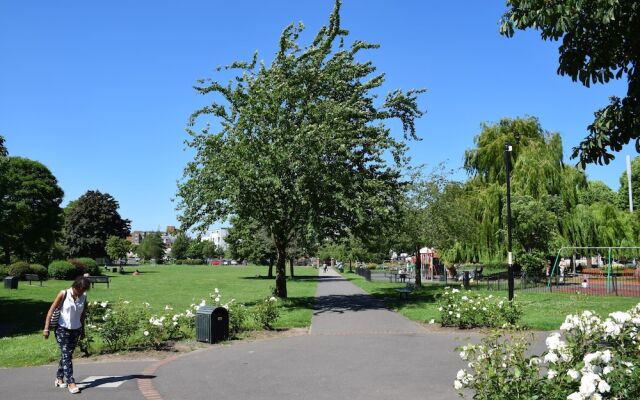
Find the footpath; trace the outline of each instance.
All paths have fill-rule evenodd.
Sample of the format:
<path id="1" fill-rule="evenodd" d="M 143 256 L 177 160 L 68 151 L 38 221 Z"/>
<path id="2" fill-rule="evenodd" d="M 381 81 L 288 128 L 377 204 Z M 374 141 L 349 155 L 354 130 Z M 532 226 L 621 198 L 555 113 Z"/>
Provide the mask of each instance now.
<path id="1" fill-rule="evenodd" d="M 457 370 L 465 366 L 455 350 L 456 346 L 478 339 L 478 333 L 424 327 L 387 308 L 383 302 L 368 295 L 334 271 L 320 272 L 312 323 L 309 334 L 279 338 L 237 342 L 215 346 L 159 361 L 137 361 L 87 364 L 76 364 L 76 380 L 89 382 L 79 397 L 95 399 L 152 400 L 230 399 L 282 400 L 293 399 L 326 400 L 459 399 L 452 386 Z M 71 396 L 66 390 L 52 388 L 55 367 L 51 365 L 31 368 L 0 369 L 0 399 L 56 399 Z"/>

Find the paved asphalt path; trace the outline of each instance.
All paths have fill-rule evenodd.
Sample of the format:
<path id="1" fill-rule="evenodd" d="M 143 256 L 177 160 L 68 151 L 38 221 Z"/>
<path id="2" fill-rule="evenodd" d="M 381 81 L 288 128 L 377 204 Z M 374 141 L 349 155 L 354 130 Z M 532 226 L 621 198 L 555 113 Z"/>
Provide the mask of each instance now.
<path id="1" fill-rule="evenodd" d="M 330 269 L 327 273 L 321 272 L 311 329 L 308 335 L 240 343 L 216 347 L 179 358 L 157 369 L 157 378 L 153 380 L 154 386 L 165 399 L 247 399 L 266 400 L 307 399 L 311 400 L 440 399 L 459 399 L 452 386 L 457 370 L 464 366 L 453 348 L 465 341 L 455 339 L 459 332 L 447 330 L 429 332 L 419 325 L 386 308 L 384 304 L 368 295 Z"/>
<path id="2" fill-rule="evenodd" d="M 459 345 L 479 339 L 477 333 L 421 326 L 388 309 L 385 304 L 371 297 L 333 271 L 321 273 L 310 333 L 304 335 L 216 345 L 161 362 L 139 361 L 85 364 L 74 362 L 77 382 L 92 376 L 121 376 L 97 382 L 84 390 L 78 397 L 94 399 L 153 400 L 228 399 L 285 400 L 289 399 L 330 400 L 459 399 L 452 385 L 457 370 L 465 366 L 454 349 Z M 70 398 L 66 389 L 53 389 L 54 365 L 29 368 L 0 369 L 0 399 L 25 400 Z M 112 383 L 118 387 L 97 386 L 104 382 Z"/>

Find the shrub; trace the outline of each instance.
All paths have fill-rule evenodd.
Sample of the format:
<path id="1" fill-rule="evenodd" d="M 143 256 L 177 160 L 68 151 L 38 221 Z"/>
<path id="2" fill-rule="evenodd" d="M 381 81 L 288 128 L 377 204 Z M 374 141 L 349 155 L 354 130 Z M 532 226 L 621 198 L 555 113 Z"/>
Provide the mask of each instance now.
<path id="1" fill-rule="evenodd" d="M 492 295 L 486 296 L 482 296 L 478 294 L 473 294 L 469 291 L 461 291 L 457 289 L 451 289 L 447 286 L 439 301 L 439 309 L 441 322 L 442 326 L 456 326 L 460 328 L 489 327 L 499 327 L 512 326 L 516 325 L 522 314 L 521 306 L 514 299 L 510 304 L 506 298 L 497 298 Z"/>
<path id="2" fill-rule="evenodd" d="M 274 297 L 270 297 L 259 303 L 255 305 L 253 312 L 254 318 L 259 325 L 260 326 L 265 329 L 272 330 L 276 321 L 279 317 L 279 311 L 277 303 L 277 299 Z"/>
<path id="3" fill-rule="evenodd" d="M 247 325 L 249 318 L 249 312 L 245 306 L 241 304 L 232 303 L 228 306 L 229 316 L 229 332 L 230 336 L 235 337 L 240 333 L 247 330 Z"/>
<path id="4" fill-rule="evenodd" d="M 146 320 L 147 314 L 145 309 L 131 305 L 126 301 L 121 301 L 110 307 L 107 307 L 102 317 L 103 323 L 96 329 L 103 340 L 108 350 L 112 352 L 129 349 L 134 344 L 129 341 L 139 329 L 142 323 Z"/>
<path id="5" fill-rule="evenodd" d="M 640 304 L 627 312 L 613 312 L 604 320 L 592 312 L 586 311 L 579 315 L 568 315 L 559 331 L 552 333 L 546 340 L 547 350 L 541 355 L 524 356 L 529 353 L 527 341 L 523 339 L 516 341 L 502 339 L 498 333 L 484 339 L 480 345 L 462 346 L 460 355 L 468 364 L 470 370 L 460 370 L 454 383 L 456 390 L 472 390 L 474 399 L 493 399 L 514 398 L 513 394 L 517 393 L 517 398 L 562 400 L 611 399 L 628 400 L 640 398 L 640 353 L 638 349 L 638 332 L 640 328 Z"/>
<path id="6" fill-rule="evenodd" d="M 75 279 L 76 276 L 78 276 L 76 267 L 68 261 L 62 260 L 58 260 L 53 262 L 49 265 L 48 270 L 49 276 L 55 279 L 62 280 L 68 280 Z"/>
<path id="7" fill-rule="evenodd" d="M 3 278 L 9 275 L 8 268 L 6 265 L 0 264 L 0 278 Z"/>
<path id="8" fill-rule="evenodd" d="M 39 264 L 30 264 L 30 273 L 37 274 L 40 280 L 45 280 L 48 278 L 48 272 L 47 268 Z"/>
<path id="9" fill-rule="evenodd" d="M 81 257 L 76 259 L 85 266 L 85 272 L 87 272 L 92 276 L 96 276 L 101 274 L 101 272 L 100 268 L 95 260 L 91 258 L 85 257 Z"/>
<path id="10" fill-rule="evenodd" d="M 8 269 L 8 272 L 10 276 L 19 277 L 19 279 L 24 280 L 25 278 L 25 274 L 31 273 L 30 272 L 30 267 L 29 263 L 20 261 L 10 265 Z"/>

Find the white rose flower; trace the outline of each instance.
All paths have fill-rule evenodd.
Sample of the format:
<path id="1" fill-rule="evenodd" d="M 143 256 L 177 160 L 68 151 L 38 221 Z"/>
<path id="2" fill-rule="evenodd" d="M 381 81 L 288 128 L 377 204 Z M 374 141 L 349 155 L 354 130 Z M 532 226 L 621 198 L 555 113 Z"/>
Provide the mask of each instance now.
<path id="1" fill-rule="evenodd" d="M 553 370 L 554 369 L 549 369 L 547 374 L 547 378 L 550 379 L 554 379 L 557 375 L 557 371 Z"/>
<path id="2" fill-rule="evenodd" d="M 581 373 L 573 369 L 570 369 L 567 373 L 571 378 L 572 380 L 576 380 L 580 378 Z"/>
<path id="3" fill-rule="evenodd" d="M 555 332 L 550 335 L 550 336 L 546 338 L 545 342 L 547 346 L 550 350 L 557 350 L 561 342 L 560 338 L 560 334 L 556 332 Z"/>
<path id="4" fill-rule="evenodd" d="M 457 380 L 455 380 L 454 383 L 454 387 L 456 390 L 460 390 L 463 386 L 461 382 Z"/>
<path id="5" fill-rule="evenodd" d="M 550 352 L 545 355 L 544 360 L 547 363 L 556 363 L 558 360 L 558 356 L 557 354 L 553 352 Z"/>
<path id="6" fill-rule="evenodd" d="M 606 375 L 607 375 L 612 372 L 614 368 L 610 366 L 606 366 L 603 370 L 603 374 Z"/>
<path id="7" fill-rule="evenodd" d="M 100 305 L 102 308 L 106 308 L 108 304 L 108 301 L 103 301 L 105 302 L 101 302 Z"/>
<path id="8" fill-rule="evenodd" d="M 432 318 L 429 322 L 429 324 L 435 324 L 435 320 L 433 319 Z"/>
<path id="9" fill-rule="evenodd" d="M 459 290 L 454 288 L 453 290 L 452 288 L 452 293 L 457 293 L 461 291 Z"/>
<path id="10" fill-rule="evenodd" d="M 567 400 L 584 400 L 584 397 L 579 392 L 575 392 L 573 393 L 567 397 Z"/>
<path id="11" fill-rule="evenodd" d="M 598 383 L 598 390 L 600 393 L 604 393 L 609 392 L 611 388 L 609 384 L 606 381 L 602 380 Z"/>
<path id="12" fill-rule="evenodd" d="M 146 330 L 143 332 L 144 336 L 148 336 L 149 334 L 150 333 Z"/>
<path id="13" fill-rule="evenodd" d="M 216 294 L 219 294 L 219 289 L 217 288 L 215 288 L 214 291 Z"/>
<path id="14" fill-rule="evenodd" d="M 631 315 L 629 313 L 623 312 L 613 312 L 615 313 L 610 313 L 609 316 L 615 321 L 620 324 L 623 324 L 628 321 L 632 319 Z"/>

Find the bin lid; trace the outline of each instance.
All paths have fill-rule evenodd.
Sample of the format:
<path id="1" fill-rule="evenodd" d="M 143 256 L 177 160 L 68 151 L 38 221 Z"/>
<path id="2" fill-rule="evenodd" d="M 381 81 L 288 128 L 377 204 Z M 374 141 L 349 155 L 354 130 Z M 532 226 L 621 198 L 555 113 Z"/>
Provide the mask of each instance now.
<path id="1" fill-rule="evenodd" d="M 198 314 L 211 315 L 213 312 L 215 308 L 216 307 L 210 306 L 202 306 L 197 310 L 196 314 Z"/>

